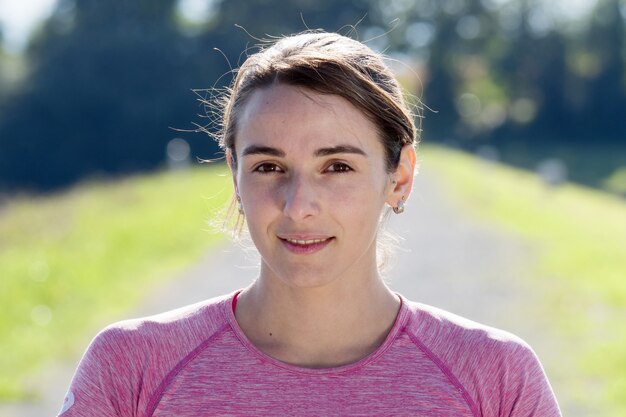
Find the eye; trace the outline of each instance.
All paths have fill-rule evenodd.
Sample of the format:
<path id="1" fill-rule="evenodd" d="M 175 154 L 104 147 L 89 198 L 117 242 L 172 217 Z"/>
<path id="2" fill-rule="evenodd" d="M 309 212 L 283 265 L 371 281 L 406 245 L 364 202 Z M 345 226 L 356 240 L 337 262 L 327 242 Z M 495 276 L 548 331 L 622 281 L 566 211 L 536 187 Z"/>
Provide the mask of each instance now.
<path id="1" fill-rule="evenodd" d="M 333 172 L 343 173 L 353 171 L 351 167 L 346 164 L 342 162 L 333 162 L 333 163 L 329 165 L 326 171 Z"/>
<path id="2" fill-rule="evenodd" d="M 253 170 L 255 172 L 264 173 L 283 172 L 283 170 L 277 165 L 273 163 L 264 162 L 256 166 Z"/>

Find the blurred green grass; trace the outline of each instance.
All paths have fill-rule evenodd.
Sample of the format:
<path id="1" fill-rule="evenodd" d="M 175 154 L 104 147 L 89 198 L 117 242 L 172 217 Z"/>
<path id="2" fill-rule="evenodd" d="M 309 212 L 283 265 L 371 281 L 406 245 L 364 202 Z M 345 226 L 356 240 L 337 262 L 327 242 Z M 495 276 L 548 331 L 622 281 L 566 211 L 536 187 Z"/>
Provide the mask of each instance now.
<path id="1" fill-rule="evenodd" d="M 538 263 L 532 267 L 531 285 L 545 297 L 545 310 L 539 313 L 545 317 L 545 324 L 562 343 L 553 347 L 563 350 L 555 355 L 561 363 L 545 363 L 546 367 L 568 374 L 563 388 L 569 396 L 576 398 L 582 408 L 590 410 L 601 410 L 604 417 L 626 416 L 626 271 L 626 201 L 614 195 L 579 186 L 568 184 L 555 188 L 547 186 L 533 173 L 478 159 L 467 154 L 443 148 L 425 146 L 422 159 L 444 178 L 444 183 L 459 204 L 475 214 L 517 234 L 527 240 L 538 256 Z"/>
<path id="2" fill-rule="evenodd" d="M 206 167 L 131 177 L 117 181 L 84 183 L 62 193 L 44 197 L 16 197 L 0 208 L 0 336 L 3 352 L 0 356 L 0 400 L 24 399 L 33 395 L 29 387 L 38 370 L 48 362 L 68 357 L 76 357 L 96 330 L 131 307 L 156 283 L 196 260 L 223 237 L 207 224 L 228 201 L 233 190 L 224 165 Z"/>

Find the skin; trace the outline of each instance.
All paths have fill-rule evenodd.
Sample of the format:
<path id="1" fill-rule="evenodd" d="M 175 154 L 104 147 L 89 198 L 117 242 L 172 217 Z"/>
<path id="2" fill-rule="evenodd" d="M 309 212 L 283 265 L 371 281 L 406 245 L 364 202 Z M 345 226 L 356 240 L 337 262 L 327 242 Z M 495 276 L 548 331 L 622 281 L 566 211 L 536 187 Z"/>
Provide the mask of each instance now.
<path id="1" fill-rule="evenodd" d="M 398 168 L 390 174 L 385 168 L 384 149 L 373 123 L 348 101 L 338 96 L 321 94 L 301 88 L 279 84 L 254 91 L 242 110 L 236 134 L 237 167 L 231 169 L 236 193 L 242 202 L 250 235 L 261 256 L 261 266 L 259 278 L 239 295 L 235 317 L 244 333 L 258 349 L 278 360 L 306 367 L 333 367 L 357 361 L 372 352 L 381 344 L 393 325 L 400 305 L 399 299 L 383 284 L 376 265 L 376 238 L 380 217 L 385 205 L 396 206 L 402 198 L 407 199 L 411 190 L 415 165 L 415 154 L 411 145 L 403 148 Z"/>

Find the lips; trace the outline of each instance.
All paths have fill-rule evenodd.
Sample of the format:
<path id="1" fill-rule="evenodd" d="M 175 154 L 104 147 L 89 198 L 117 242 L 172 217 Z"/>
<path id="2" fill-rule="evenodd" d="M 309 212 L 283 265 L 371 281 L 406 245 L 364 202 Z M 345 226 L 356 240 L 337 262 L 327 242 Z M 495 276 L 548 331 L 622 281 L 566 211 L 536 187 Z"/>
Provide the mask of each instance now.
<path id="1" fill-rule="evenodd" d="M 309 240 L 293 239 L 292 239 L 287 238 L 283 239 L 291 243 L 299 245 L 309 245 L 322 242 L 329 239 L 330 238 L 320 239 L 313 239 Z"/>
<path id="2" fill-rule="evenodd" d="M 279 236 L 279 239 L 286 249 L 295 254 L 311 254 L 319 251 L 326 247 L 335 237 L 305 237 L 301 236 L 293 237 L 283 237 Z"/>

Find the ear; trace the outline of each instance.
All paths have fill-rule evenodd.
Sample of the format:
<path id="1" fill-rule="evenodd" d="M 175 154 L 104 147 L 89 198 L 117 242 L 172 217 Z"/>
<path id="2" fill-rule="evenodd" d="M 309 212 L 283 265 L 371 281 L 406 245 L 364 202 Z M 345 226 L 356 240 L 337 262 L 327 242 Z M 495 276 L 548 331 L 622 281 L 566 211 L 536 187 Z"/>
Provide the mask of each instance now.
<path id="1" fill-rule="evenodd" d="M 402 148 L 398 165 L 395 171 L 390 176 L 391 186 L 388 193 L 386 201 L 389 206 L 394 207 L 398 206 L 399 200 L 407 201 L 412 189 L 415 174 L 416 160 L 416 153 L 412 144 L 407 144 Z"/>
<path id="2" fill-rule="evenodd" d="M 226 149 L 225 155 L 227 163 L 228 166 L 230 171 L 233 183 L 235 192 L 235 194 L 238 198 L 239 195 L 237 179 L 237 173 L 236 164 L 231 149 Z"/>

